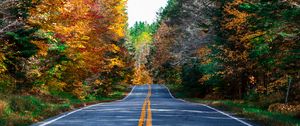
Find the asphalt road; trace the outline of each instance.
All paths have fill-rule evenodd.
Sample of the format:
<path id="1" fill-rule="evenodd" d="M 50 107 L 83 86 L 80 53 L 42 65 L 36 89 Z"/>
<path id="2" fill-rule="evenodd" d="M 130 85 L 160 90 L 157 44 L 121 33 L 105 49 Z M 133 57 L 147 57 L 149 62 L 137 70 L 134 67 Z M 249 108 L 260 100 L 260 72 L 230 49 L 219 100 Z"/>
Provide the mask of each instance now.
<path id="1" fill-rule="evenodd" d="M 254 125 L 250 121 L 232 116 L 233 115 L 228 114 L 206 105 L 192 103 L 186 102 L 182 100 L 176 99 L 171 95 L 168 89 L 164 85 L 153 85 L 135 86 L 127 97 L 122 100 L 114 102 L 98 104 L 90 106 L 60 115 L 49 119 L 39 123 L 32 125 L 35 126 L 101 126 L 172 126 L 250 126 Z"/>

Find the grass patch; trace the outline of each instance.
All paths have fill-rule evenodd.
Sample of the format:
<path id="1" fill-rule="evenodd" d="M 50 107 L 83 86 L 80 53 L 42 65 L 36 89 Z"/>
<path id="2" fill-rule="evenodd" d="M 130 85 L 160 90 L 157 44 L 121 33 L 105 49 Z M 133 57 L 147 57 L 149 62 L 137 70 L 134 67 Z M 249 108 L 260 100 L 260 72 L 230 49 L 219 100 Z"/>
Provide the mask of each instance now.
<path id="1" fill-rule="evenodd" d="M 274 112 L 270 112 L 261 108 L 255 106 L 255 104 L 242 101 L 221 100 L 204 100 L 196 98 L 184 98 L 187 100 L 193 102 L 201 103 L 210 105 L 219 109 L 233 113 L 236 113 L 238 116 L 253 119 L 259 123 L 260 123 L 264 125 L 277 126 L 299 126 L 300 124 L 300 120 L 293 116 L 293 115 L 278 113 Z"/>
<path id="2" fill-rule="evenodd" d="M 16 95 L 6 95 L 0 94 L 0 126 L 26 126 L 38 122 L 67 111 L 70 111 L 76 108 L 80 108 L 85 106 L 102 102 L 114 101 L 123 98 L 125 95 L 125 91 L 117 91 L 112 93 L 108 96 L 98 97 L 94 96 L 90 96 L 84 100 L 80 100 L 68 94 L 54 93 L 56 95 L 46 96 L 36 96 L 28 95 L 24 96 Z"/>

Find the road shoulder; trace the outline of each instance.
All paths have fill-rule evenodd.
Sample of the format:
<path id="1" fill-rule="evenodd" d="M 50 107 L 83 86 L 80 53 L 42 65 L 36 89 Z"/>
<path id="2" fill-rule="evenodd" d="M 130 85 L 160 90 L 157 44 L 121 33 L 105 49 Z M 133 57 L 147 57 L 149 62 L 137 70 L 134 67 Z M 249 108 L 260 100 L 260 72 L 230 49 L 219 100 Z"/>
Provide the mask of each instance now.
<path id="1" fill-rule="evenodd" d="M 37 123 L 30 125 L 33 126 L 45 126 L 54 122 L 65 117 L 82 110 L 85 109 L 96 106 L 115 102 L 122 101 L 128 98 L 128 96 L 132 93 L 135 88 L 135 86 L 132 86 L 130 89 L 130 90 L 123 92 L 123 95 L 119 97 L 117 97 L 107 100 L 99 100 L 91 102 L 84 102 L 77 104 L 72 105 L 72 107 L 68 109 L 64 110 L 56 110 L 58 111 L 56 115 L 51 117 L 50 115 L 46 117 L 43 118 L 49 118 L 47 119 L 42 121 L 41 119 L 40 122 L 35 122 Z"/>
<path id="2" fill-rule="evenodd" d="M 271 112 L 264 110 L 254 106 L 250 106 L 245 103 L 242 101 L 222 100 L 204 100 L 200 98 L 192 98 L 182 97 L 182 95 L 176 95 L 176 93 L 171 89 L 173 88 L 168 88 L 169 92 L 175 95 L 171 97 L 175 98 L 175 97 L 182 101 L 201 105 L 207 105 L 222 111 L 226 113 L 230 113 L 235 116 L 238 117 L 242 118 L 246 118 L 251 122 L 255 124 L 269 126 L 299 126 L 300 124 L 300 119 L 298 119 L 292 116 L 279 113 Z M 164 86 L 168 87 L 170 86 L 166 85 Z"/>

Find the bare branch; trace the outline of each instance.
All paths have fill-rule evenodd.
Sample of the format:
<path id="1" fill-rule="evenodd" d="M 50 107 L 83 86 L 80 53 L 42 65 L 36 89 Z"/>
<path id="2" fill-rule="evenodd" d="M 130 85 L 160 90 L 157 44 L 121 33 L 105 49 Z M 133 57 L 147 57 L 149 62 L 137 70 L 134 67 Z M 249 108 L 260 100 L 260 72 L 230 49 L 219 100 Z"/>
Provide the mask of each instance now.
<path id="1" fill-rule="evenodd" d="M 4 0 L 6 1 L 1 0 L 0 8 L 2 9 L 6 9 L 11 7 L 13 5 L 19 2 L 19 0 Z"/>
<path id="2" fill-rule="evenodd" d="M 17 20 L 15 20 L 15 21 L 4 27 L 5 28 L 0 29 L 0 34 L 2 34 L 8 31 L 7 29 L 11 28 L 12 27 L 21 25 L 23 23 L 21 23 Z"/>

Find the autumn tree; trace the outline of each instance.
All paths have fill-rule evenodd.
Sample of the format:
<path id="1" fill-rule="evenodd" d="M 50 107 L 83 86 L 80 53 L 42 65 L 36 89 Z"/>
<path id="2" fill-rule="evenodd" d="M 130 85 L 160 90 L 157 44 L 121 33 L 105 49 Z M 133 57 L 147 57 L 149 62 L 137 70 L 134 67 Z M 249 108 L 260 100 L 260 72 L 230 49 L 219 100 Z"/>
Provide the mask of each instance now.
<path id="1" fill-rule="evenodd" d="M 211 17 L 213 13 L 214 6 L 214 2 L 207 0 L 189 0 L 185 1 L 177 0 L 169 0 L 168 4 L 165 8 L 160 11 L 159 16 L 159 22 L 160 26 L 157 31 L 154 38 L 154 47 L 151 53 L 153 55 L 152 60 L 153 63 L 152 72 L 155 77 L 159 83 L 176 84 L 181 87 L 182 90 L 194 90 L 190 92 L 190 96 L 199 96 L 204 94 L 197 92 L 197 90 L 204 90 L 203 86 L 198 83 L 198 79 L 200 79 L 201 75 L 199 69 L 199 60 L 202 58 L 197 55 L 198 48 L 210 43 L 213 39 L 213 31 Z"/>
<path id="2" fill-rule="evenodd" d="M 28 16 L 27 14 L 29 7 L 35 5 L 30 1 L 17 1 L 5 0 L 0 3 L 1 10 L 0 8 L 0 46 L 1 60 L 0 64 L 1 68 L 1 75 L 0 80 L 1 86 L 3 83 L 4 89 L 7 88 L 6 91 L 10 92 L 12 91 L 17 92 L 16 88 L 20 90 L 24 88 L 31 87 L 31 86 L 25 77 L 24 70 L 26 65 L 25 64 L 29 57 L 35 54 L 37 49 L 35 45 L 29 42 L 35 37 L 30 36 L 37 29 L 29 29 L 25 28 L 25 21 Z"/>
<path id="3" fill-rule="evenodd" d="M 125 11 L 126 1 L 122 0 L 112 0 L 108 1 L 100 0 L 45 0 L 41 1 L 5 1 L 0 5 L 4 7 L 1 11 L 1 24 L 1 37 L 5 31 L 7 38 L 1 40 L 1 72 L 9 71 L 15 76 L 14 72 L 19 71 L 16 77 L 20 77 L 20 88 L 26 87 L 26 91 L 37 93 L 48 94 L 54 91 L 68 92 L 82 99 L 89 93 L 103 95 L 109 94 L 113 89 L 112 88 L 122 83 L 130 83 L 131 59 L 124 45 L 125 30 L 127 25 L 127 15 Z M 20 60 L 20 67 L 8 67 L 10 62 L 6 62 L 16 60 Z M 10 49 L 22 50 L 18 54 L 22 58 L 18 58 L 14 52 L 9 53 Z M 25 26 L 21 30 L 13 29 L 21 25 Z M 17 11 L 6 11 L 10 8 Z"/>
<path id="4" fill-rule="evenodd" d="M 233 98 L 242 98 L 250 100 L 257 100 L 258 96 L 262 98 L 275 96 L 278 98 L 267 101 L 266 106 L 273 102 L 281 102 L 285 96 L 286 89 L 288 85 L 288 78 L 294 78 L 295 87 L 299 74 L 291 72 L 300 68 L 296 65 L 287 68 L 288 64 L 298 64 L 297 61 L 290 59 L 295 59 L 295 55 L 294 51 L 298 46 L 297 42 L 299 38 L 295 36 L 297 34 L 298 25 L 294 23 L 297 22 L 298 9 L 295 3 L 290 1 L 283 2 L 275 1 L 271 2 L 255 1 L 248 1 L 236 0 L 231 2 L 226 2 L 220 3 L 221 7 L 214 20 L 217 36 L 214 43 L 199 50 L 199 54 L 204 58 L 201 64 L 202 68 L 214 71 L 204 71 L 204 75 L 199 82 L 204 83 L 216 83 L 215 78 L 217 78 L 222 81 L 217 81 L 217 85 L 213 86 L 217 94 L 222 94 L 226 97 Z M 296 91 L 300 89 L 295 88 L 291 90 Z M 208 66 L 213 66 L 212 69 Z"/>
<path id="5" fill-rule="evenodd" d="M 190 96 L 199 96 L 213 98 L 223 98 L 252 100 L 263 99 L 270 97 L 278 97 L 268 101 L 265 105 L 275 102 L 281 102 L 286 95 L 288 86 L 291 92 L 290 98 L 296 98 L 295 92 L 299 91 L 299 71 L 299 65 L 296 50 L 299 50 L 299 2 L 291 1 L 256 1 L 244 0 L 222 1 L 184 1 L 170 0 L 166 8 L 162 9 L 159 20 L 159 27 L 154 38 L 154 47 L 151 52 L 152 72 L 156 80 L 161 83 L 173 84 L 178 83 L 181 89 L 186 89 L 195 93 Z"/>

